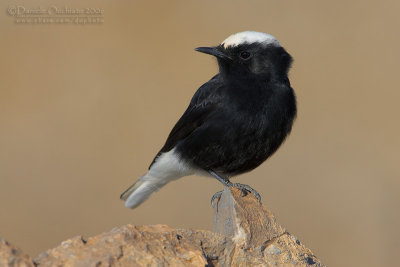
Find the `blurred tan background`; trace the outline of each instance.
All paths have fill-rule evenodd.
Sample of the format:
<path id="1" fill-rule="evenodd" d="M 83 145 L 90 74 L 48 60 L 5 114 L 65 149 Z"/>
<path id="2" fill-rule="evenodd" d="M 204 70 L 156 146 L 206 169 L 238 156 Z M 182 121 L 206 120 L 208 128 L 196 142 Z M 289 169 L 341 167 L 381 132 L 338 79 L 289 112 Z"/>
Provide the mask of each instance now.
<path id="1" fill-rule="evenodd" d="M 398 156 L 400 146 L 399 103 L 400 93 L 398 79 L 400 66 L 399 1 L 162 1 L 121 1 L 117 4 L 104 1 L 64 1 L 2 1 L 0 5 L 0 81 L 0 235 L 34 256 L 68 238 L 78 235 L 91 236 L 124 224 L 166 224 L 178 228 L 212 229 L 211 195 L 223 188 L 217 181 L 199 177 L 188 177 L 169 184 L 136 210 L 127 210 L 119 199 L 119 194 L 144 173 L 173 126 L 186 107 L 196 89 L 217 71 L 215 59 L 192 50 L 199 46 L 216 45 L 232 33 L 249 29 L 274 34 L 295 59 L 290 78 L 298 97 L 299 113 L 292 134 L 280 150 L 257 170 L 239 177 L 235 181 L 249 184 L 260 192 L 264 202 L 276 215 L 279 221 L 329 266 L 394 266 L 400 246 L 399 239 L 400 170 Z M 104 10 L 104 23 L 93 25 L 22 25 L 6 12 L 8 8 L 17 5 L 32 8 L 55 6 L 74 8 L 100 8 Z"/>

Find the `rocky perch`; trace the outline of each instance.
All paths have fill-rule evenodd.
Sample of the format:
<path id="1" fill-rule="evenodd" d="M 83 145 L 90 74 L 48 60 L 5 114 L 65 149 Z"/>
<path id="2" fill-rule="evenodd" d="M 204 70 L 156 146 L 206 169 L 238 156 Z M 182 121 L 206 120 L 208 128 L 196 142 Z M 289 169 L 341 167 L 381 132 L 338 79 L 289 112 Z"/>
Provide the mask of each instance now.
<path id="1" fill-rule="evenodd" d="M 214 232 L 201 230 L 173 229 L 165 225 L 141 226 L 126 225 L 84 240 L 80 235 L 65 241 L 59 246 L 42 253 L 34 259 L 27 255 L 4 240 L 0 238 L 0 267 L 5 266 L 104 266 L 324 266 L 319 259 L 294 236 L 277 223 L 273 214 L 260 204 L 257 199 L 251 193 L 244 196 L 240 190 L 233 188 L 224 190 L 220 198 L 214 201 Z"/>

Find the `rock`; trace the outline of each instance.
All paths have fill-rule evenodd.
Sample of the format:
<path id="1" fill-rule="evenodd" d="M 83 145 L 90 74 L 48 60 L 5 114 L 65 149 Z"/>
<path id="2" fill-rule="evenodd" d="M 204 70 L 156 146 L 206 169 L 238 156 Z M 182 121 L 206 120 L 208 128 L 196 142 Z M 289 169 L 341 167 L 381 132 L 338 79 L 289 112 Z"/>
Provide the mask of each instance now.
<path id="1" fill-rule="evenodd" d="M 31 257 L 25 254 L 19 249 L 9 243 L 5 240 L 0 238 L 0 267 L 6 266 L 15 267 L 33 267 L 34 265 L 33 261 Z"/>
<path id="2" fill-rule="evenodd" d="M 0 266 L 78 266 L 203 266 L 324 266 L 309 250 L 277 223 L 274 216 L 258 202 L 257 198 L 250 194 L 243 196 L 241 191 L 233 188 L 224 190 L 219 199 L 214 202 L 214 232 L 198 230 L 173 229 L 165 225 L 143 226 L 126 225 L 84 240 L 81 236 L 75 237 L 61 243 L 61 245 L 40 254 L 34 261 L 28 256 L 13 247 L 6 242 L 0 243 Z"/>
<path id="3" fill-rule="evenodd" d="M 60 246 L 43 253 L 38 256 L 35 260 L 37 266 L 75 266 L 79 267 L 94 266 L 207 266 L 207 260 L 204 255 L 205 251 L 202 247 L 202 239 L 210 252 L 215 248 L 210 246 L 224 241 L 224 238 L 220 235 L 205 231 L 201 231 L 175 230 L 165 225 L 145 226 L 140 226 L 126 225 L 88 239 L 85 241 L 79 236 L 63 242 Z"/>
<path id="4" fill-rule="evenodd" d="M 230 189 L 225 189 L 219 199 L 214 205 L 214 231 L 232 239 L 233 245 L 227 247 L 228 253 L 224 257 L 219 260 L 219 264 L 226 266 L 316 266 L 324 266 L 313 254 L 310 249 L 301 244 L 297 238 L 289 233 L 280 225 L 276 221 L 274 215 L 259 203 L 257 198 L 253 195 L 249 194 L 242 196 L 243 192 L 235 188 Z"/>

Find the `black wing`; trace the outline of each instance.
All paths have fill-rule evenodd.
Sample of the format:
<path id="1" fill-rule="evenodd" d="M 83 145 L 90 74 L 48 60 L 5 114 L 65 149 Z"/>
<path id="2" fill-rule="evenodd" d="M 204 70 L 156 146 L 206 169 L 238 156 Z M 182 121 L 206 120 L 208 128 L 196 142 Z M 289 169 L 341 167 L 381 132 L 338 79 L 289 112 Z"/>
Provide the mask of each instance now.
<path id="1" fill-rule="evenodd" d="M 174 148 L 178 142 L 186 138 L 195 130 L 202 125 L 208 116 L 217 109 L 221 94 L 222 83 L 218 74 L 209 81 L 201 86 L 194 95 L 187 109 L 175 125 L 169 135 L 164 145 L 152 162 L 149 167 L 150 168 L 161 153 L 167 152 Z"/>

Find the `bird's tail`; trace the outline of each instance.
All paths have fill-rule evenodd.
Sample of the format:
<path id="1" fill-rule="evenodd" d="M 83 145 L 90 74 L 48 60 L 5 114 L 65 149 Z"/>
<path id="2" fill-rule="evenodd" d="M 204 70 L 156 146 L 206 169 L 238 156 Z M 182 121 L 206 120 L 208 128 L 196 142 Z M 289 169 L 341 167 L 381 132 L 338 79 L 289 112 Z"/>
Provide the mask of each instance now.
<path id="1" fill-rule="evenodd" d="M 135 208 L 148 199 L 151 194 L 157 191 L 167 183 L 167 181 L 158 179 L 151 177 L 148 173 L 140 178 L 125 191 L 121 194 L 120 199 L 125 201 L 125 206 L 132 209 Z"/>

